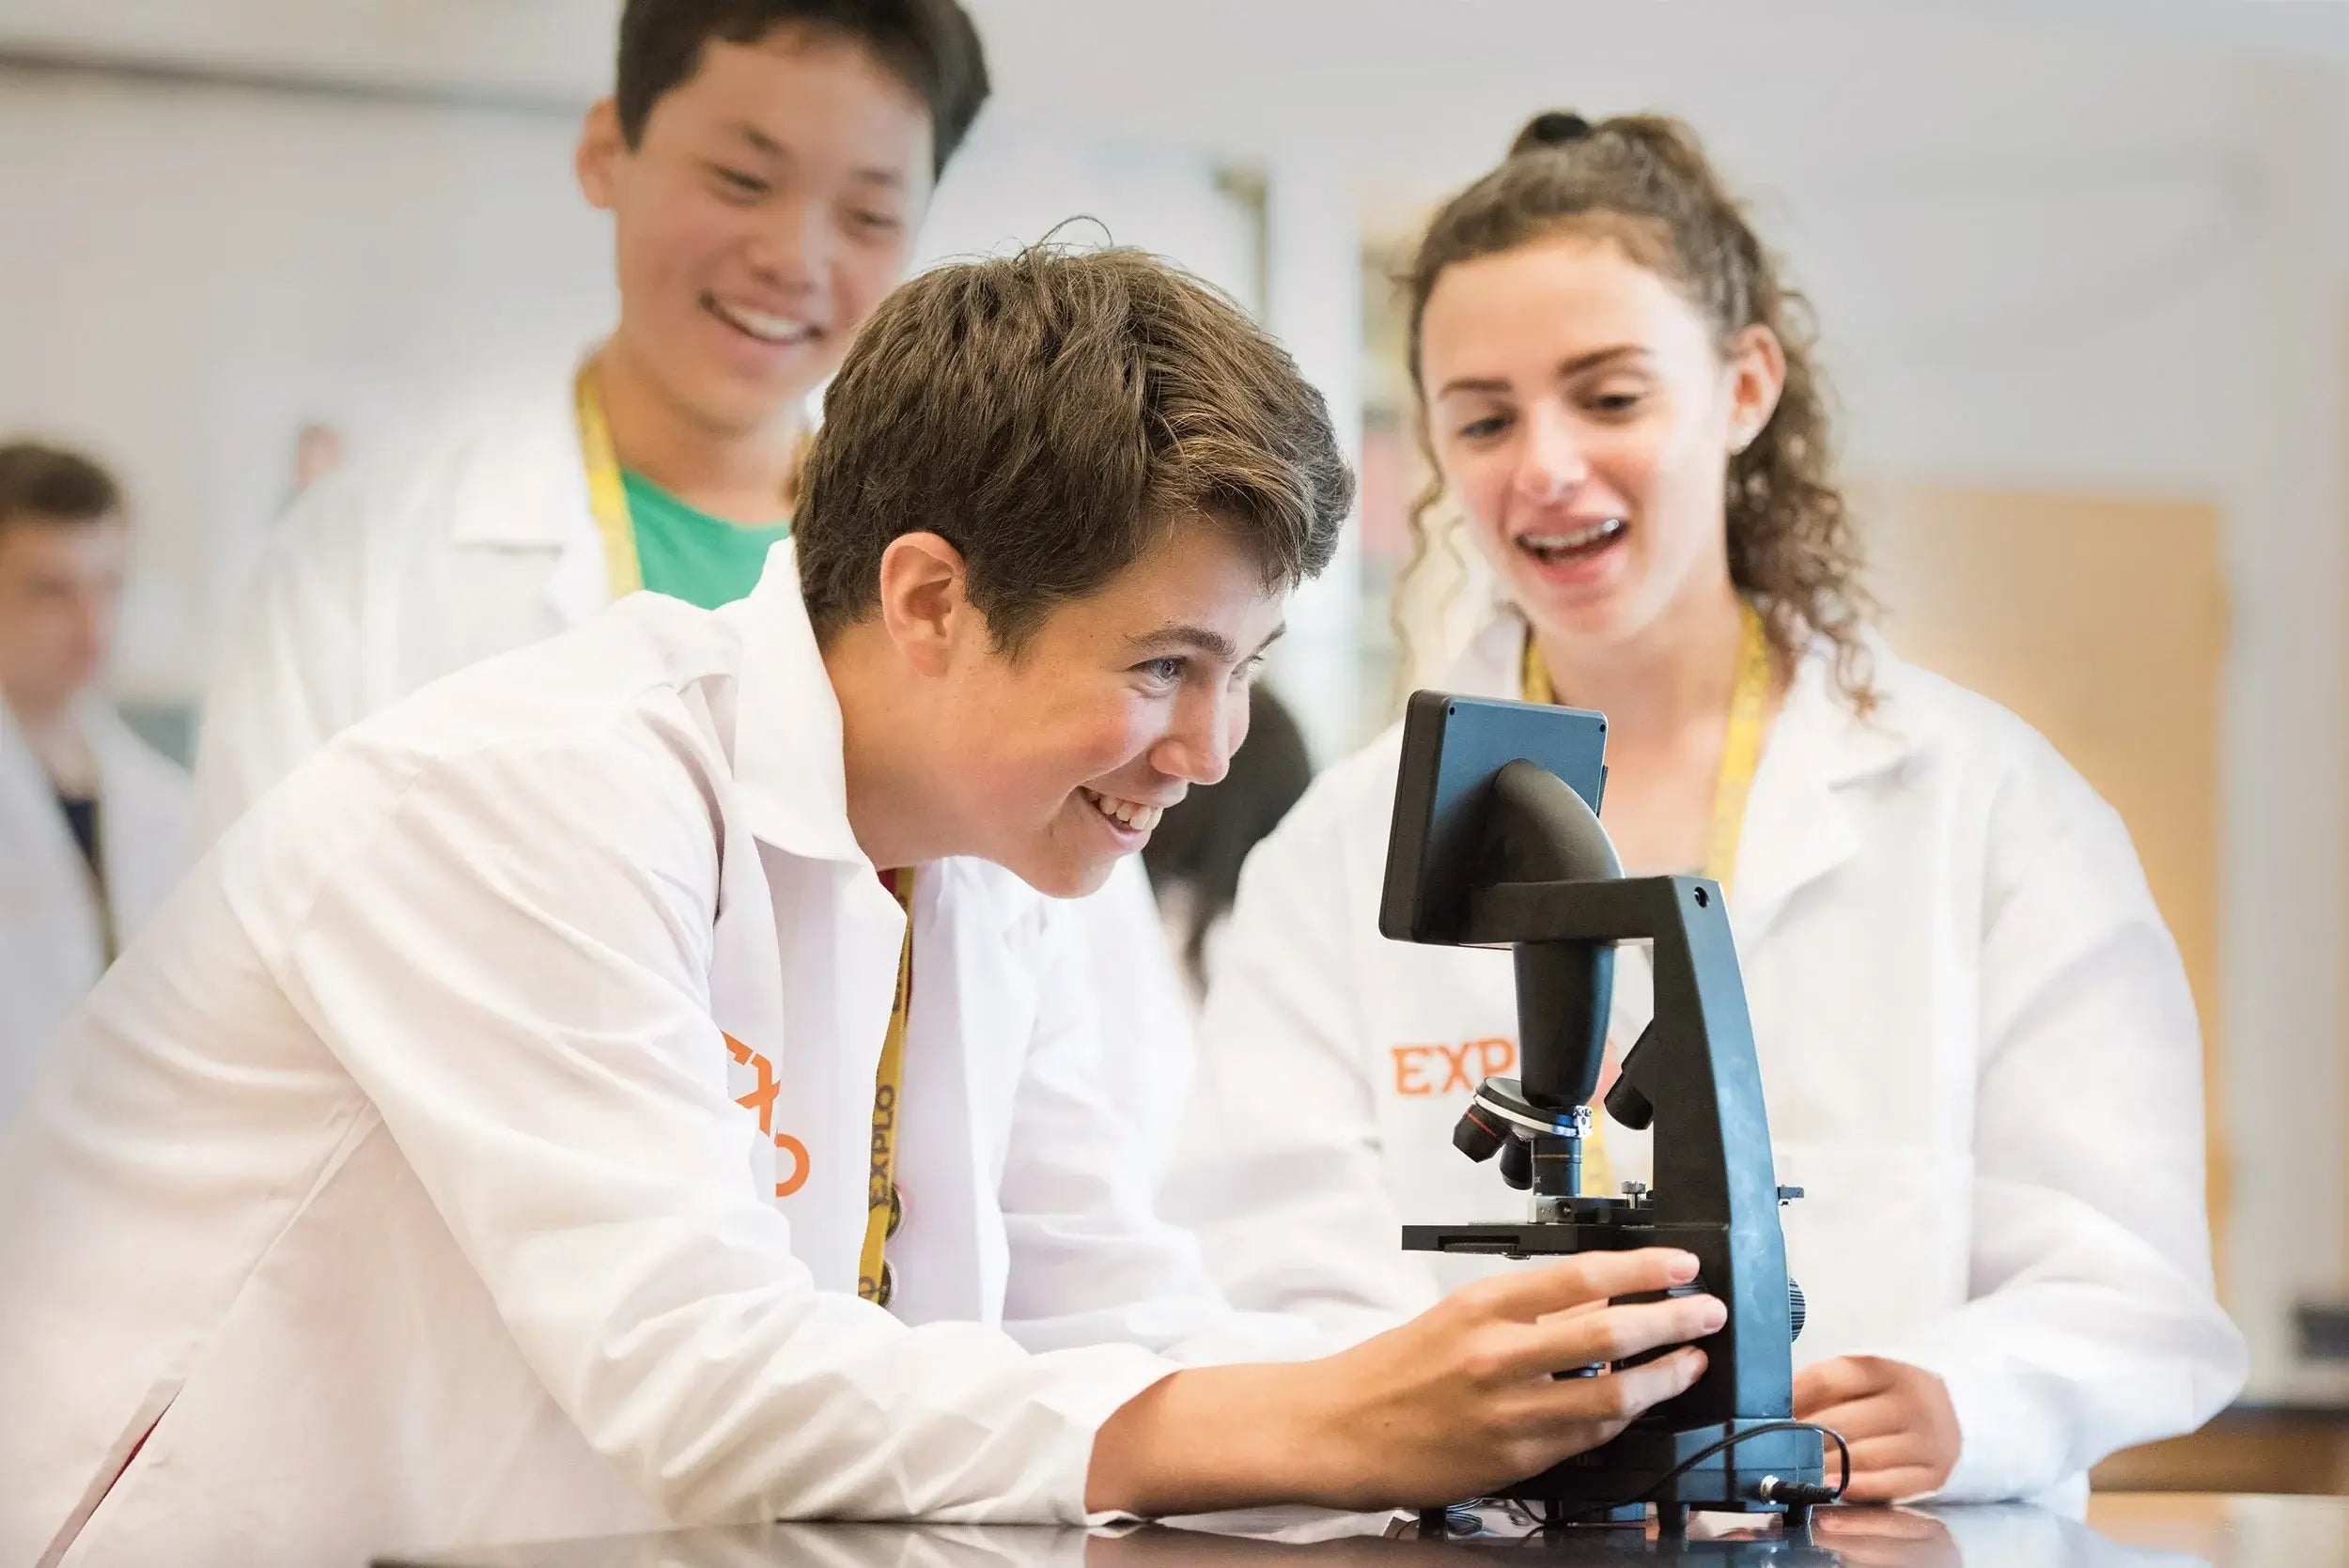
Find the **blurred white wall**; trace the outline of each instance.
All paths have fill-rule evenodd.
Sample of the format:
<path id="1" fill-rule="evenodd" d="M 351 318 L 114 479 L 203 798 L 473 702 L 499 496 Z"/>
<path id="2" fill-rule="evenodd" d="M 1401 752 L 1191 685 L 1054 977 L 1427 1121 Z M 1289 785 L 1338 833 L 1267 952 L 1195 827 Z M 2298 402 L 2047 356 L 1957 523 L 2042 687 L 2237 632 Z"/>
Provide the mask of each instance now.
<path id="1" fill-rule="evenodd" d="M 613 310 L 602 226 L 567 180 L 570 126 L 549 116 L 334 101 L 238 89 L 0 73 L 0 201 L 10 237 L 0 248 L 0 429 L 39 429 L 86 443 L 122 470 L 141 520 L 135 596 L 127 607 L 117 679 L 128 693 L 164 701 L 196 694 L 235 580 L 290 487 L 295 429 L 314 418 L 344 427 L 357 454 L 381 449 L 449 392 L 510 360 L 542 356 L 585 341 Z"/>
<path id="2" fill-rule="evenodd" d="M 2235 598 L 2225 834 L 2226 1022 L 2237 1202 L 2232 1285 L 2269 1390 L 2291 1376 L 2287 1305 L 2302 1290 L 2349 1291 L 2349 1180 L 2339 1130 L 2349 1101 L 2343 800 L 2349 798 L 2349 6 L 2192 0 L 1820 0 L 1627 6 L 1604 0 L 975 0 L 999 91 L 925 239 L 931 255 L 1033 237 L 1072 211 L 1103 216 L 1115 237 L 1166 250 L 1262 305 L 1340 409 L 1359 400 L 1353 217 L 1393 228 L 1490 162 L 1533 108 L 1666 109 L 1694 120 L 1815 299 L 1845 406 L 1850 467 L 1889 478 L 2186 496 L 2224 508 Z M 125 673 L 139 686 L 187 690 L 216 629 L 222 570 L 275 504 L 293 422 L 318 412 L 387 431 L 435 384 L 584 340 L 610 310 L 601 226 L 568 186 L 570 110 L 603 85 L 614 0 L 0 0 L 0 48 L 502 96 L 516 109 L 359 102 L 170 84 L 0 74 L 0 427 L 30 422 L 89 441 L 123 462 L 149 516 L 148 607 Z M 1284 673 L 1325 738 L 1351 713 L 1352 607 L 1337 582 L 1301 605 Z M 1262 173 L 1270 250 L 1214 171 L 1235 163 Z"/>

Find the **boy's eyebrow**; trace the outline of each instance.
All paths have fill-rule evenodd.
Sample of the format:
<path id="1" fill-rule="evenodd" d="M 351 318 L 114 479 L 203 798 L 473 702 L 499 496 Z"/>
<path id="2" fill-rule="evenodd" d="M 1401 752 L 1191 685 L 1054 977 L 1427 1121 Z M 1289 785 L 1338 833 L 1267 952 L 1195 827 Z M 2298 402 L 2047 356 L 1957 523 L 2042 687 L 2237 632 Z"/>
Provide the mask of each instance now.
<path id="1" fill-rule="evenodd" d="M 734 127 L 737 133 L 751 144 L 754 148 L 762 154 L 772 156 L 786 155 L 788 149 L 756 126 L 747 121 L 737 121 Z"/>
<path id="2" fill-rule="evenodd" d="M 1128 638 L 1128 652 L 1135 658 L 1148 658 L 1177 649 L 1195 652 L 1218 660 L 1230 661 L 1238 657 L 1237 648 L 1227 636 L 1211 629 L 1183 623 Z M 1251 657 L 1260 655 L 1285 633 L 1284 624 L 1273 629 Z"/>
<path id="3" fill-rule="evenodd" d="M 762 156 L 789 158 L 789 149 L 755 125 L 748 121 L 737 121 L 734 126 L 735 132 Z M 902 188 L 907 183 L 901 171 L 882 165 L 872 165 L 855 169 L 852 177 L 861 184 L 881 186 L 893 189 Z"/>

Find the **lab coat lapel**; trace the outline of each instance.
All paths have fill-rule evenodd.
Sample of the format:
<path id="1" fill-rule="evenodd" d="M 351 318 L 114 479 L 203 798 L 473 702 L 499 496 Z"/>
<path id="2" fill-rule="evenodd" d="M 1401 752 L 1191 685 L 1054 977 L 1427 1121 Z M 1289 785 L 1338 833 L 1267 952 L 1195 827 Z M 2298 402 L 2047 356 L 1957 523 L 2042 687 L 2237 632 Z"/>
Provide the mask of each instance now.
<path id="1" fill-rule="evenodd" d="M 728 824 L 712 998 L 720 1025 L 738 1044 L 731 1074 L 737 1095 L 770 1104 L 775 1201 L 793 1223 L 796 1252 L 810 1265 L 819 1288 L 854 1291 L 866 1219 L 870 1133 L 877 1067 L 894 1001 L 906 916 L 857 844 L 848 822 L 840 715 L 800 596 L 795 556 L 788 543 L 777 547 L 753 594 L 717 613 L 741 641 L 730 725 L 738 820 Z"/>
<path id="2" fill-rule="evenodd" d="M 8 859 L 0 866 L 0 913 L 17 909 L 57 912 L 41 916 L 43 924 L 62 917 L 67 924 L 47 926 L 53 955 L 69 958 L 81 985 L 96 978 L 103 960 L 99 913 L 86 869 L 46 773 L 11 715 L 0 705 L 0 839 Z"/>
<path id="3" fill-rule="evenodd" d="M 1914 747 L 1900 728 L 1894 704 L 1865 720 L 1854 713 L 1834 688 L 1833 649 L 1820 643 L 1804 657 L 1768 737 L 1750 794 L 1735 874 L 1728 900 L 1734 934 L 1740 949 L 1751 952 L 1801 892 L 1844 865 L 1860 848 L 1859 829 L 1848 793 L 1853 787 L 1902 765 Z M 1879 670 L 1890 661 L 1879 647 Z"/>
<path id="4" fill-rule="evenodd" d="M 607 563 L 590 505 L 575 410 L 574 365 L 546 381 L 509 411 L 504 428 L 483 444 L 489 459 L 473 464 L 452 502 L 452 544 L 505 550 L 536 549 L 549 552 L 550 568 L 543 591 L 543 601 L 566 626 L 580 624 L 603 609 L 610 599 Z"/>
<path id="5" fill-rule="evenodd" d="M 870 867 L 801 859 L 764 843 L 757 851 L 769 883 L 772 924 L 788 940 L 769 939 L 764 969 L 773 979 L 776 1006 L 773 1033 L 762 1041 L 732 1033 L 756 1055 L 735 1063 L 736 1097 L 768 1093 L 756 1071 L 761 1057 L 772 1074 L 774 1200 L 793 1224 L 796 1253 L 811 1266 L 818 1288 L 854 1292 L 868 1211 L 870 1136 L 879 1061 L 894 1001 L 905 916 Z"/>
<path id="6" fill-rule="evenodd" d="M 186 784 L 166 762 L 145 745 L 108 704 L 95 700 L 85 706 L 80 721 L 97 764 L 100 780 L 101 849 L 107 890 L 118 941 L 127 942 L 171 891 L 189 862 L 193 822 Z"/>
<path id="7" fill-rule="evenodd" d="M 799 1107 L 784 1103 L 775 1069 L 789 1033 L 784 999 L 774 892 L 755 841 L 730 815 L 722 824 L 718 896 L 709 982 L 711 1017 L 723 1033 L 729 1058 L 725 1069 L 730 1095 L 756 1118 L 759 1137 L 753 1146 L 752 1172 L 755 1191 L 771 1196 L 793 1188 L 810 1173 Z"/>
<path id="8" fill-rule="evenodd" d="M 923 1261 L 900 1280 L 894 1309 L 906 1321 L 993 1320 L 1000 1314 L 1008 1275 L 1008 1253 L 1000 1219 L 997 1171 L 1008 1137 L 1012 1102 L 1039 1003 L 1032 970 L 1012 953 L 1000 905 L 981 883 L 988 871 L 971 862 L 949 860 L 923 869 L 915 892 L 914 981 L 896 1160 L 908 1215 L 902 1239 Z"/>

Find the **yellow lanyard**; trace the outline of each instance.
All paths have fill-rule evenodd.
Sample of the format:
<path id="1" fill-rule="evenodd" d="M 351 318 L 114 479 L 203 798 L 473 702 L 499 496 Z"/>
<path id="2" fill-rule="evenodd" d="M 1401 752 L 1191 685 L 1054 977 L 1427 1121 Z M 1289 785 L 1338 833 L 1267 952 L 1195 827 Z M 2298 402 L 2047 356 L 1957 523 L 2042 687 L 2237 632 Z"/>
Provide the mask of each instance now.
<path id="1" fill-rule="evenodd" d="M 595 362 L 591 359 L 582 366 L 575 380 L 575 405 L 591 510 L 604 552 L 609 598 L 614 601 L 645 586 L 625 486 L 603 409 Z M 812 443 L 812 435 L 802 435 L 795 456 L 794 473 L 803 466 Z"/>
<path id="2" fill-rule="evenodd" d="M 615 601 L 644 586 L 625 487 L 604 414 L 595 365 L 592 359 L 579 370 L 575 382 L 577 418 L 586 475 L 590 507 L 604 551 L 610 598 Z"/>
<path id="3" fill-rule="evenodd" d="M 1770 652 L 1763 619 L 1750 604 L 1740 600 L 1740 648 L 1702 873 L 1729 892 L 1734 882 L 1746 809 L 1766 737 L 1772 680 Z M 1559 700 L 1533 638 L 1525 640 L 1521 672 L 1522 701 L 1550 704 Z"/>
<path id="4" fill-rule="evenodd" d="M 1766 737 L 1772 675 L 1768 644 L 1762 617 L 1750 603 L 1740 600 L 1740 649 L 1730 706 L 1729 720 L 1702 873 L 1729 892 L 1734 879 L 1746 808 Z M 1615 1184 L 1603 1135 L 1604 1116 L 1595 1117 L 1583 1152 L 1583 1191 L 1600 1194 L 1612 1193 Z M 1559 699 L 1532 636 L 1526 637 L 1521 664 L 1522 701 L 1549 705 Z"/>
<path id="5" fill-rule="evenodd" d="M 860 1263 L 858 1295 L 886 1308 L 894 1293 L 894 1273 L 884 1258 L 885 1245 L 903 1221 L 902 1199 L 894 1180 L 894 1158 L 902 1085 L 904 1044 L 910 1010 L 913 871 L 908 867 L 887 874 L 891 887 L 907 915 L 907 931 L 902 944 L 894 1001 L 878 1068 L 872 1125 L 868 1186 L 868 1219 Z"/>

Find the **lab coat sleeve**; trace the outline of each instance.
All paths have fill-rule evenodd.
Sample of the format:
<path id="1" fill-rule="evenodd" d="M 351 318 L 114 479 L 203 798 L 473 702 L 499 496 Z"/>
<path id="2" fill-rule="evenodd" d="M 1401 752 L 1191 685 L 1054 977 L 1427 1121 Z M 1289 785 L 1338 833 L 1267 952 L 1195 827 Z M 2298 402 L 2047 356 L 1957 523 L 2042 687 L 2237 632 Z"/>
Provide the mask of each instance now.
<path id="1" fill-rule="evenodd" d="M 1026 1058 L 1001 1188 L 1010 1256 L 1005 1325 L 1023 1343 L 1038 1349 L 1124 1340 L 1144 1344 L 1189 1364 L 1297 1358 L 1340 1347 L 1303 1319 L 1234 1311 L 1211 1283 L 1193 1236 L 1156 1216 L 1150 1188 L 1152 1170 L 1133 1110 L 1110 1099 L 1087 941 L 1076 910 L 1055 906 L 1042 918 L 1037 1028 Z"/>
<path id="2" fill-rule="evenodd" d="M 715 834 L 701 795 L 655 747 L 516 741 L 435 765 L 407 786 L 384 821 L 353 824 L 284 940 L 286 991 L 367 1094 L 548 1392 L 591 1442 L 679 1525 L 807 1516 L 1076 1523 L 1097 1424 L 1174 1365 L 1130 1344 L 1030 1354 L 1002 1331 L 967 1322 L 910 1327 L 850 1295 L 817 1291 L 791 1250 L 788 1219 L 753 1189 L 750 1157 L 757 1128 L 728 1097 L 723 1043 L 707 998 L 717 882 Z M 331 769 L 303 778 L 329 795 L 339 780 Z"/>
<path id="3" fill-rule="evenodd" d="M 2205 1210 L 2201 1048 L 2196 1015 L 2180 959 L 2120 819 L 2051 750 L 2037 747 L 2034 767 L 2009 780 L 1993 810 L 1983 918 L 1979 1079 L 1973 1148 L 1969 1302 L 1906 1344 L 1881 1352 L 1937 1373 L 1949 1389 L 1961 1430 L 1962 1455 L 1941 1496 L 1950 1501 L 2028 1498 L 2069 1480 L 2118 1448 L 2195 1429 L 2242 1387 L 2248 1366 L 2244 1341 L 2215 1299 Z"/>
<path id="4" fill-rule="evenodd" d="M 1250 857 L 1198 1029 L 1197 1062 L 1178 1150 L 1162 1201 L 1168 1217 L 1196 1232 L 1219 1285 L 1238 1307 L 1305 1315 L 1340 1336 L 1358 1337 L 1399 1322 L 1432 1304 L 1439 1294 L 1431 1268 L 1400 1247 L 1401 1214 L 1385 1186 L 1369 1044 L 1378 1038 L 1378 1021 L 1363 1016 L 1349 955 L 1377 949 L 1377 933 L 1354 928 L 1374 919 L 1377 890 L 1357 884 L 1344 839 L 1354 780 L 1342 773 L 1325 776 Z"/>
<path id="5" fill-rule="evenodd" d="M 365 713 L 359 661 L 364 618 L 358 585 L 361 539 L 355 489 L 347 475 L 335 475 L 312 489 L 278 524 L 233 617 L 208 691 L 200 726 L 194 773 L 198 844 L 208 846 L 304 757 Z"/>

